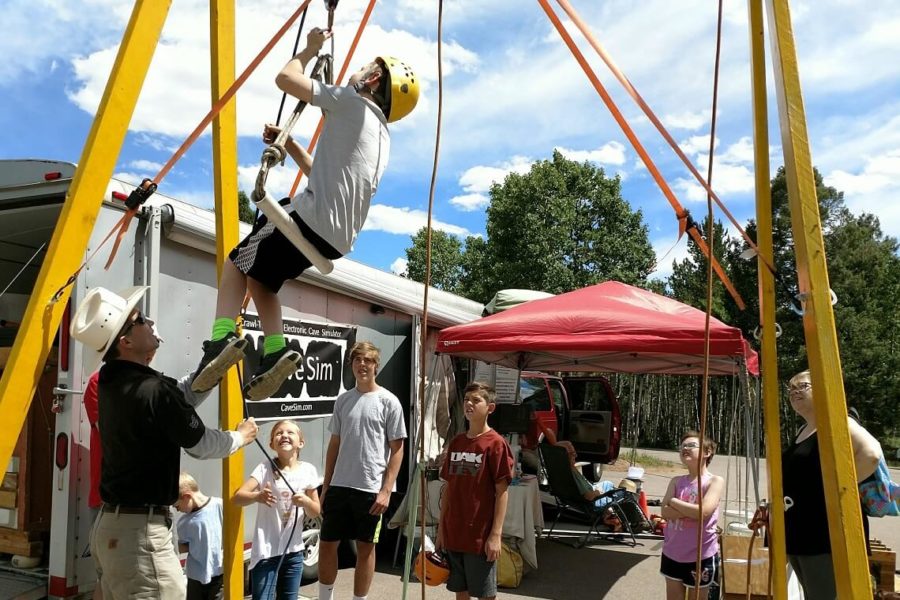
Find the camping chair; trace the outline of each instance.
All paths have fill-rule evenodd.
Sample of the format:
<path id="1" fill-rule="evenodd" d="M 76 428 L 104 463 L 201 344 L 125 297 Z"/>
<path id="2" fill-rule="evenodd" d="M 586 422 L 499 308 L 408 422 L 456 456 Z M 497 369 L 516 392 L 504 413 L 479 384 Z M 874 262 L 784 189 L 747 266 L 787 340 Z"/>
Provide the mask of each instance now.
<path id="1" fill-rule="evenodd" d="M 626 490 L 618 488 L 604 494 L 599 499 L 605 498 L 610 501 L 598 508 L 595 501 L 585 500 L 578 488 L 566 448 L 542 442 L 539 447 L 540 456 L 546 473 L 550 490 L 557 504 L 557 513 L 546 537 L 552 538 L 553 531 L 561 515 L 565 512 L 573 513 L 589 523 L 590 527 L 584 536 L 574 544 L 575 549 L 584 546 L 592 536 L 608 536 L 610 532 L 600 530 L 606 510 L 611 510 L 621 523 L 623 529 L 621 534 L 627 534 L 631 539 L 631 546 L 637 546 L 635 530 L 639 531 L 644 526 L 646 519 L 638 504 L 634 494 Z"/>

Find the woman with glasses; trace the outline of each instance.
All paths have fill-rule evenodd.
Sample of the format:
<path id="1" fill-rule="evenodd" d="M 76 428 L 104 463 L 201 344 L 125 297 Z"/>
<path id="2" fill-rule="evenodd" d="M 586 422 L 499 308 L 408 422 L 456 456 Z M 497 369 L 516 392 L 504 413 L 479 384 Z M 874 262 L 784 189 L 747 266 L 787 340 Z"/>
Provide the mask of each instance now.
<path id="1" fill-rule="evenodd" d="M 837 598 L 833 567 L 817 434 L 816 412 L 813 400 L 813 391 L 809 370 L 797 374 L 789 381 L 788 390 L 790 406 L 805 421 L 794 441 L 783 453 L 783 486 L 785 497 L 785 537 L 788 559 L 803 588 L 805 597 L 826 600 Z M 877 440 L 858 423 L 848 417 L 848 422 L 857 480 L 862 481 L 874 473 L 882 451 Z M 867 525 L 864 513 L 863 522 Z"/>

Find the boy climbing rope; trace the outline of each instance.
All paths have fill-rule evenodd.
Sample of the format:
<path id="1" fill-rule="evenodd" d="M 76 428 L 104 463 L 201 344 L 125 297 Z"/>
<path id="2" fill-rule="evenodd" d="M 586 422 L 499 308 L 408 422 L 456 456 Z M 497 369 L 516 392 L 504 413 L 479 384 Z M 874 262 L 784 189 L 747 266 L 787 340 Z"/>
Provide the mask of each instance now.
<path id="1" fill-rule="evenodd" d="M 387 123 L 396 121 L 413 111 L 419 95 L 419 82 L 407 64 L 391 57 L 379 57 L 351 76 L 347 87 L 324 84 L 303 74 L 308 62 L 315 57 L 332 33 L 315 27 L 308 34 L 306 47 L 289 61 L 277 76 L 276 84 L 283 91 L 323 110 L 325 122 L 315 159 L 290 137 L 285 149 L 309 178 L 308 187 L 293 198 L 282 201 L 303 236 L 327 259 L 336 259 L 348 253 L 366 218 L 370 203 L 387 163 L 390 141 Z M 237 336 L 235 316 L 239 314 L 245 294 L 248 290 L 259 314 L 265 336 L 263 358 L 244 391 L 249 400 L 260 400 L 271 396 L 298 367 L 302 355 L 287 348 L 283 332 L 282 311 L 277 294 L 284 281 L 295 278 L 311 266 L 311 262 L 265 216 L 256 222 L 251 234 L 232 250 L 223 268 L 211 338 L 203 344 L 204 354 L 192 385 L 194 391 L 209 390 L 217 384 L 231 366 L 242 360 L 247 341 Z M 277 127 L 266 125 L 263 139 L 270 144 L 280 131 Z"/>

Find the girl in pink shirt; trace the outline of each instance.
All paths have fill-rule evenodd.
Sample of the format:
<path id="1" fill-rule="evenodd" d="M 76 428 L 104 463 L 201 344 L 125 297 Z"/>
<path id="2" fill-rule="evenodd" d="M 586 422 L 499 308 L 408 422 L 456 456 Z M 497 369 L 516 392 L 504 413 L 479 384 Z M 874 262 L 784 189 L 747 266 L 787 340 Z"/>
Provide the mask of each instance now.
<path id="1" fill-rule="evenodd" d="M 681 437 L 680 460 L 687 468 L 690 474 L 676 477 L 671 480 L 661 506 L 662 515 L 667 521 L 663 546 L 660 571 L 666 580 L 667 600 L 684 600 L 685 587 L 693 588 L 699 585 L 701 600 L 707 600 L 710 585 L 717 577 L 715 558 L 718 552 L 716 529 L 718 518 L 718 506 L 725 480 L 706 469 L 715 453 L 716 443 L 706 438 L 701 449 L 698 431 L 689 431 Z M 702 527 L 702 539 L 700 551 L 701 564 L 699 581 L 695 578 L 697 554 L 698 526 Z M 702 506 L 699 505 L 698 480 L 702 486 Z"/>

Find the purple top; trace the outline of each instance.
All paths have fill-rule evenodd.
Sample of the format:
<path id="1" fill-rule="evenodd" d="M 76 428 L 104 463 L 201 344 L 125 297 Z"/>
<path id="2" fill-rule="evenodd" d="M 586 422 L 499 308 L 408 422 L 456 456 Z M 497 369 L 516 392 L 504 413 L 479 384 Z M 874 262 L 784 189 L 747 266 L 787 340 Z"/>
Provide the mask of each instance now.
<path id="1" fill-rule="evenodd" d="M 663 547 L 663 554 L 674 561 L 684 563 L 695 562 L 697 554 L 697 529 L 698 521 L 686 518 L 682 518 L 667 522 Z M 714 556 L 718 549 L 716 531 L 718 519 L 718 509 L 705 520 L 703 531 L 701 558 L 705 559 Z M 675 477 L 675 487 L 673 497 L 689 503 L 697 504 L 698 498 L 697 480 L 688 475 Z M 704 495 L 708 490 L 712 475 L 708 473 L 702 477 Z"/>

